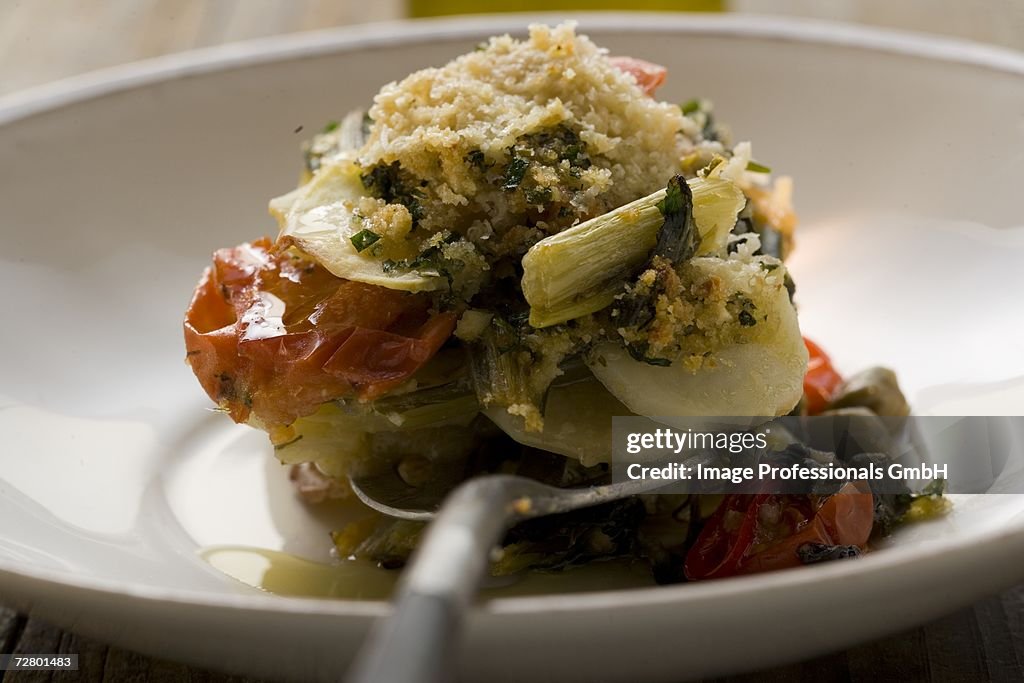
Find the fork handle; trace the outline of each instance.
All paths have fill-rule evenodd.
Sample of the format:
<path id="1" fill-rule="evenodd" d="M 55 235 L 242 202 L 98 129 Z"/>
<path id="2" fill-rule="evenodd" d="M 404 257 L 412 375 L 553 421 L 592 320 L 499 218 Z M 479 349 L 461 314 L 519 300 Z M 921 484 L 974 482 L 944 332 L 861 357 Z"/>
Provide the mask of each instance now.
<path id="1" fill-rule="evenodd" d="M 455 634 L 460 628 L 461 616 L 446 597 L 422 593 L 407 593 L 396 603 L 394 614 L 375 625 L 354 666 L 350 680 L 354 683 L 438 683 L 455 679 L 453 670 Z"/>
<path id="2" fill-rule="evenodd" d="M 349 674 L 349 683 L 439 683 L 453 680 L 455 646 L 461 634 L 465 612 L 477 590 L 487 568 L 490 552 L 518 517 L 512 506 L 512 489 L 501 475 L 471 479 L 457 487 L 445 501 L 435 520 L 430 524 L 399 585 L 392 614 L 374 625 Z"/>

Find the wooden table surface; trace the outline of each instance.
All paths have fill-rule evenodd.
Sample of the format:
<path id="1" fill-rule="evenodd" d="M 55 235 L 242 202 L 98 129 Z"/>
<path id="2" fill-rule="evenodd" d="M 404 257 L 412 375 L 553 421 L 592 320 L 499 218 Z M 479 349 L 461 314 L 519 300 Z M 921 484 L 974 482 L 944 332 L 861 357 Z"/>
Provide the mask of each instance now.
<path id="1" fill-rule="evenodd" d="M 162 54 L 275 34 L 403 17 L 404 0 L 347 1 L 343 0 L 73 0 L 0 0 L 0 95 L 81 72 Z M 727 679 L 731 681 L 874 681 L 880 679 L 951 681 L 1024 681 L 1024 586 L 1019 586 L 921 628 L 799 664 Z M 252 681 L 152 658 L 87 639 L 0 607 L 0 653 L 79 653 L 79 672 L 0 672 L 1 683 L 84 681 L 159 683 L 179 681 L 219 683 Z M 985 4 L 942 2 L 946 10 L 936 11 L 935 0 L 872 0 L 813 3 L 800 0 L 735 0 L 730 4 L 749 10 L 795 13 L 930 30 L 1019 47 L 1024 46 L 1024 3 L 998 0 Z"/>
<path id="2" fill-rule="evenodd" d="M 809 661 L 750 674 L 720 679 L 724 683 L 744 683 L 793 681 L 811 683 L 865 683 L 883 680 L 950 682 L 991 681 L 1013 683 L 1024 681 L 1024 586 L 1020 586 L 920 628 Z M 94 683 L 258 683 L 256 679 L 231 676 L 152 658 L 77 636 L 35 619 L 0 608 L 0 652 L 14 653 L 79 654 L 79 672 L 23 671 L 0 673 L 1 683 L 61 683 L 75 681 Z M 769 616 L 764 627 L 771 628 Z"/>

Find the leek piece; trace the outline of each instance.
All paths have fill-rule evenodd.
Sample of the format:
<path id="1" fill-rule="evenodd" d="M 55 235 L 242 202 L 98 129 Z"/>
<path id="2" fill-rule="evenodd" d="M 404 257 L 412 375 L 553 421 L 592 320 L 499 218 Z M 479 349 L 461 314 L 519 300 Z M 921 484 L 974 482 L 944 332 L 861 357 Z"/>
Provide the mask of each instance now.
<path id="1" fill-rule="evenodd" d="M 349 112 L 340 123 L 337 131 L 338 141 L 338 146 L 341 151 L 359 151 L 364 145 L 368 137 L 366 127 L 366 112 L 360 108 Z"/>
<path id="2" fill-rule="evenodd" d="M 616 294 L 621 293 L 623 282 L 644 263 L 657 241 L 659 231 L 665 219 L 658 206 L 667 194 L 663 189 L 534 244 L 523 258 L 522 290 L 530 306 L 530 325 L 542 328 L 592 313 L 610 305 Z M 700 237 L 697 256 L 724 253 L 729 233 L 746 201 L 742 191 L 731 181 L 720 178 L 696 178 L 688 181 L 693 197 L 693 215 Z"/>
<path id="3" fill-rule="evenodd" d="M 491 319 L 486 329 L 478 338 L 471 348 L 471 362 L 473 382 L 478 400 L 484 407 L 536 406 L 541 398 L 530 387 L 527 367 L 523 366 L 521 355 L 518 351 L 517 333 L 509 323 L 496 314 Z"/>

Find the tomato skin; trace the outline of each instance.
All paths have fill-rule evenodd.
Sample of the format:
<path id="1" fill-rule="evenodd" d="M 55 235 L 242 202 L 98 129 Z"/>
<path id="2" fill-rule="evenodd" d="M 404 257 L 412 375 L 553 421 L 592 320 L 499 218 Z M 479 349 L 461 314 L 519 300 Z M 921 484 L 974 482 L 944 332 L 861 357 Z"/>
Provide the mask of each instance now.
<path id="1" fill-rule="evenodd" d="M 863 548 L 867 542 L 873 525 L 873 496 L 865 484 L 847 483 L 838 493 L 827 498 L 810 521 L 796 533 L 755 552 L 742 564 L 738 573 L 745 574 L 800 566 L 799 548 L 808 543 L 820 543 L 826 545 L 851 545 Z"/>
<path id="2" fill-rule="evenodd" d="M 842 377 L 834 368 L 828 355 L 816 344 L 805 337 L 804 342 L 809 354 L 808 366 L 803 383 L 803 388 L 806 410 L 809 415 L 816 415 L 824 410 L 843 381 Z"/>
<path id="3" fill-rule="evenodd" d="M 231 298 L 230 293 L 249 285 L 261 264 L 258 259 L 259 255 L 271 246 L 269 240 L 265 238 L 251 244 L 216 252 L 214 256 L 214 265 L 205 269 L 187 309 L 184 325 L 186 359 L 206 393 L 214 400 L 225 407 L 236 422 L 244 422 L 248 417 L 248 410 L 236 387 L 236 370 L 238 365 L 237 308 L 242 302 L 239 297 Z M 243 252 L 244 247 L 251 247 L 251 254 Z"/>
<path id="4" fill-rule="evenodd" d="M 403 383 L 436 353 L 454 329 L 455 313 L 431 314 L 428 297 L 337 278 L 307 257 L 294 251 L 276 250 L 268 237 L 214 253 L 213 265 L 205 271 L 186 312 L 184 330 L 188 361 L 207 394 L 240 423 L 254 417 L 266 426 L 287 425 L 332 399 L 356 397 L 370 401 Z"/>
<path id="5" fill-rule="evenodd" d="M 613 56 L 608 58 L 613 66 L 624 72 L 633 75 L 638 85 L 646 95 L 652 96 L 655 92 L 664 82 L 667 76 L 667 69 L 663 66 L 632 57 L 622 56 Z"/>
<path id="6" fill-rule="evenodd" d="M 342 378 L 358 389 L 360 398 L 367 400 L 376 399 L 402 383 L 431 358 L 452 332 L 456 321 L 455 312 L 445 312 L 432 317 L 419 328 L 414 338 L 385 331 L 357 328 L 344 341 L 323 367 L 328 374 Z"/>
<path id="7" fill-rule="evenodd" d="M 761 494 L 753 495 L 730 494 L 724 499 L 703 529 L 685 558 L 684 571 L 688 579 L 693 580 L 730 576 L 737 573 L 744 554 L 752 543 L 754 528 L 754 518 L 751 514 L 751 510 L 755 510 L 769 498 Z M 731 515 L 735 520 L 735 515 L 742 515 L 742 521 L 733 534 L 726 529 Z"/>
<path id="8" fill-rule="evenodd" d="M 684 571 L 688 579 L 697 580 L 726 577 L 800 566 L 799 548 L 808 542 L 829 545 L 852 545 L 864 548 L 873 525 L 873 495 L 864 483 L 846 483 L 837 493 L 818 502 L 809 496 L 762 494 L 729 494 L 708 521 L 685 558 Z M 768 525 L 762 518 L 762 512 L 767 505 L 779 511 L 777 523 Z M 730 531 L 729 517 L 742 513 L 742 522 Z"/>

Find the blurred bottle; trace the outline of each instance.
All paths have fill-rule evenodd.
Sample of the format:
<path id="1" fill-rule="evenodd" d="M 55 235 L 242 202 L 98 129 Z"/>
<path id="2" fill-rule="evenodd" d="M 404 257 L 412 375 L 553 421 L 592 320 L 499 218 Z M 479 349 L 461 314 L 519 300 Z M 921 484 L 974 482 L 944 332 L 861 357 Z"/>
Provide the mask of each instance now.
<path id="1" fill-rule="evenodd" d="M 630 10 L 635 11 L 679 11 L 716 12 L 725 10 L 726 0 L 634 0 L 630 1 L 618 0 L 407 0 L 408 15 L 412 17 L 464 14 L 481 14 L 495 12 L 533 12 L 567 10 L 584 11 Z"/>

